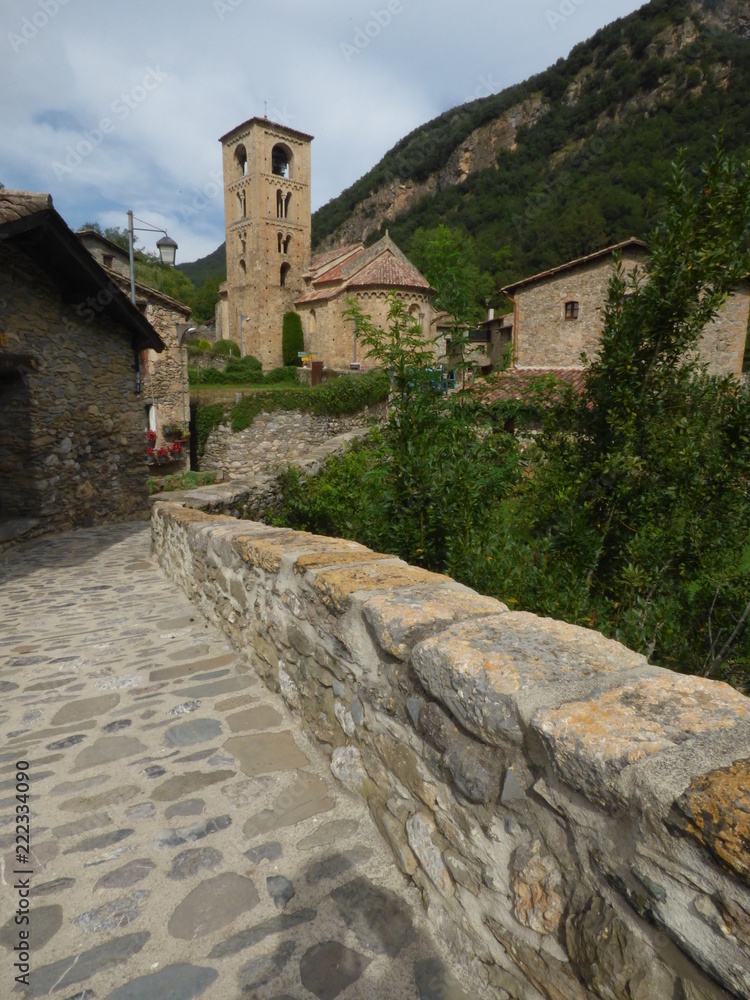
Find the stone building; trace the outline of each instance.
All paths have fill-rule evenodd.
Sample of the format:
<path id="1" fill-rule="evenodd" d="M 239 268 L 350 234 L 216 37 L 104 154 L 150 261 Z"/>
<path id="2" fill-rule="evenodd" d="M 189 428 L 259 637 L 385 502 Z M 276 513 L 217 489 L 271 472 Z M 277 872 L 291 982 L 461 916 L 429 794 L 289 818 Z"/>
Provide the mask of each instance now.
<path id="1" fill-rule="evenodd" d="M 304 276 L 306 291 L 294 304 L 302 319 L 305 349 L 331 368 L 345 369 L 368 362 L 366 350 L 358 345 L 355 324 L 343 315 L 348 308 L 347 299 L 353 297 L 374 323 L 382 328 L 387 325 L 390 294 L 396 292 L 404 301 L 410 314 L 420 322 L 425 338 L 434 337 L 434 317 L 433 302 L 435 290 L 387 235 L 367 250 L 362 243 L 323 252 L 313 258 L 309 269 Z"/>
<path id="2" fill-rule="evenodd" d="M 513 331 L 514 366 L 519 369 L 575 369 L 581 367 L 582 352 L 592 357 L 598 351 L 602 328 L 602 310 L 606 302 L 608 285 L 614 269 L 614 254 L 619 251 L 626 272 L 646 263 L 647 245 L 634 237 L 619 244 L 506 286 L 503 290 L 514 302 Z M 707 327 L 699 342 L 700 355 L 714 374 L 741 376 L 750 312 L 750 285 L 746 284 L 729 298 L 712 324 Z"/>
<path id="3" fill-rule="evenodd" d="M 403 296 L 422 323 L 426 336 L 432 335 L 434 291 L 388 236 L 366 251 L 362 242 L 311 256 L 311 136 L 263 118 L 254 117 L 222 136 L 225 200 L 227 283 L 221 288 L 216 309 L 216 333 L 239 344 L 242 354 L 254 354 L 266 368 L 281 366 L 283 313 L 297 309 L 302 316 L 305 347 L 330 368 L 347 368 L 363 359 L 357 352 L 354 324 L 343 317 L 347 295 L 354 295 L 376 323 L 386 322 L 388 293 L 395 291 Z"/>
<path id="4" fill-rule="evenodd" d="M 92 258 L 53 207 L 50 195 L 0 190 L 0 518 L 4 525 L 0 541 L 22 534 L 132 518 L 148 510 L 146 480 L 143 401 L 136 382 L 141 351 L 163 352 L 164 344 L 146 318 L 113 283 L 109 274 Z"/>
<path id="5" fill-rule="evenodd" d="M 281 339 L 283 315 L 294 308 L 294 301 L 304 292 L 303 276 L 310 264 L 311 242 L 311 136 L 255 116 L 222 137 L 226 233 L 227 281 L 227 311 L 222 327 L 223 336 L 239 343 L 242 353 L 255 355 L 266 368 L 282 365 Z"/>
<path id="6" fill-rule="evenodd" d="M 152 350 L 144 351 L 141 357 L 141 377 L 146 426 L 158 435 L 154 448 L 172 447 L 174 443 L 188 427 L 190 418 L 187 349 L 184 338 L 189 329 L 190 307 L 142 283 L 136 282 L 136 305 L 159 335 L 164 344 L 164 350 L 158 354 Z M 129 254 L 121 247 L 92 230 L 84 230 L 77 233 L 83 245 L 104 269 L 112 283 L 131 297 Z M 187 443 L 163 471 L 171 473 L 183 471 L 190 468 L 190 451 Z"/>

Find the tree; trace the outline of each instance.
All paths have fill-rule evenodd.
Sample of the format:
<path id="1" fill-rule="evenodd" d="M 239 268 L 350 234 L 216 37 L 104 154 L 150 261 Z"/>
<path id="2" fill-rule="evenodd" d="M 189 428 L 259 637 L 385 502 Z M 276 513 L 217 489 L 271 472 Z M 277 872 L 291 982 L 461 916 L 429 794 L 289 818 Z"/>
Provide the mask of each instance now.
<path id="1" fill-rule="evenodd" d="M 300 315 L 293 311 L 289 311 L 284 314 L 282 332 L 282 357 L 284 366 L 297 366 L 302 363 L 298 353 L 304 350 L 304 344 L 302 324 Z"/>
<path id="2" fill-rule="evenodd" d="M 515 552 L 505 568 L 515 593 L 532 594 L 533 610 L 599 627 L 667 666 L 717 676 L 731 655 L 734 671 L 750 666 L 750 601 L 750 394 L 734 380 L 709 376 L 697 355 L 699 337 L 734 287 L 750 273 L 750 171 L 727 155 L 719 142 L 697 185 L 690 181 L 683 156 L 674 167 L 666 217 L 650 236 L 648 264 L 627 277 L 619 265 L 608 290 L 601 349 L 587 367 L 584 393 L 553 417 L 539 444 L 539 457 L 514 510 L 515 537 L 524 536 L 525 553 Z"/>
<path id="3" fill-rule="evenodd" d="M 102 227 L 97 221 L 91 222 L 84 222 L 80 229 L 84 230 L 91 230 L 118 246 L 125 251 L 129 250 L 129 233 L 127 229 L 118 227 Z M 139 238 L 135 233 L 133 240 L 135 246 Z"/>

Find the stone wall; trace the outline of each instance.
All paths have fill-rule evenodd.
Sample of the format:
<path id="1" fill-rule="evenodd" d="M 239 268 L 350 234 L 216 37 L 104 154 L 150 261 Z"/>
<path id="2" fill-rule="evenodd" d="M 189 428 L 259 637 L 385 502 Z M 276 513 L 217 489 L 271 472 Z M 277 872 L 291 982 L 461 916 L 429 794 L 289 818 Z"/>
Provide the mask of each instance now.
<path id="1" fill-rule="evenodd" d="M 298 465 L 308 460 L 319 447 L 332 439 L 358 432 L 364 434 L 374 421 L 385 418 L 385 403 L 367 409 L 361 413 L 342 417 L 317 416 L 306 412 L 278 410 L 256 416 L 251 426 L 235 434 L 229 424 L 222 424 L 209 434 L 204 455 L 200 462 L 201 470 L 219 469 L 230 479 L 241 479 L 287 464 Z"/>
<path id="2" fill-rule="evenodd" d="M 130 332 L 118 328 L 105 315 L 92 312 L 90 321 L 82 320 L 76 306 L 63 303 L 58 287 L 27 257 L 8 247 L 0 248 L 0 321 L 3 353 L 31 355 L 36 366 L 26 373 L 0 383 L 0 513 L 3 518 L 28 517 L 40 520 L 40 528 L 61 530 L 102 521 L 131 519 L 148 510 L 144 453 L 144 417 L 142 400 L 135 394 L 135 358 Z"/>
<path id="3" fill-rule="evenodd" d="M 180 346 L 178 335 L 178 325 L 187 321 L 190 313 L 186 306 L 183 310 L 172 308 L 167 300 L 161 301 L 153 294 L 149 297 L 145 312 L 146 317 L 162 339 L 166 349 L 159 354 L 149 350 L 143 366 L 142 378 L 144 402 L 155 404 L 157 448 L 170 445 L 175 440 L 175 435 L 165 435 L 163 428 L 181 425 L 186 431 L 190 422 L 187 345 Z M 170 463 L 170 471 L 183 471 L 190 468 L 189 446 L 183 448 L 180 459 Z"/>
<path id="4" fill-rule="evenodd" d="M 602 312 L 607 299 L 608 285 L 614 269 L 613 258 L 608 256 L 560 272 L 520 288 L 516 297 L 514 347 L 518 367 L 564 367 L 579 366 L 582 352 L 592 358 L 600 346 L 603 321 Z M 698 343 L 698 352 L 713 374 L 741 376 L 750 312 L 750 286 L 745 285 L 728 299 L 713 322 L 707 326 Z M 646 260 L 646 252 L 630 248 L 623 251 L 622 262 L 627 273 L 637 265 L 641 268 Z M 579 316 L 575 319 L 565 319 L 565 302 L 579 302 Z"/>
<path id="5" fill-rule="evenodd" d="M 399 289 L 395 286 L 389 288 L 367 289 L 351 289 L 346 293 L 327 299 L 318 299 L 308 303 L 298 302 L 296 306 L 302 320 L 305 350 L 311 352 L 329 368 L 346 370 L 352 361 L 358 361 L 368 367 L 373 367 L 373 363 L 368 361 L 370 351 L 360 343 L 355 344 L 355 329 L 353 319 L 344 316 L 349 307 L 347 299 L 353 297 L 365 315 L 369 316 L 374 325 L 382 329 L 388 329 L 391 293 L 396 289 L 405 304 L 408 312 L 417 320 L 421 316 L 421 324 L 425 339 L 434 337 L 433 325 L 435 312 L 432 302 L 433 296 L 417 290 Z"/>
<path id="6" fill-rule="evenodd" d="M 268 685 L 279 691 L 330 755 L 332 771 L 348 789 L 364 798 L 399 867 L 420 889 L 429 916 L 449 950 L 490 984 L 499 998 L 519 1000 L 706 1000 L 750 996 L 750 701 L 724 684 L 664 671 L 598 633 L 515 611 L 442 577 L 344 540 L 320 537 L 161 503 L 153 508 L 153 542 L 162 567 L 242 649 L 253 651 L 257 669 Z M 263 833 L 263 812 L 245 817 L 250 829 Z"/>
<path id="7" fill-rule="evenodd" d="M 515 363 L 521 367 L 567 367 L 580 365 L 580 357 L 584 351 L 591 356 L 596 354 L 601 340 L 602 322 L 601 310 L 606 302 L 608 285 L 614 270 L 613 258 L 609 256 L 561 272 L 522 287 L 517 291 L 514 336 Z M 643 264 L 646 258 L 645 251 L 630 249 L 623 252 L 622 259 L 623 266 L 628 273 L 634 266 Z M 579 313 L 576 319 L 565 319 L 565 302 L 579 302 Z"/>

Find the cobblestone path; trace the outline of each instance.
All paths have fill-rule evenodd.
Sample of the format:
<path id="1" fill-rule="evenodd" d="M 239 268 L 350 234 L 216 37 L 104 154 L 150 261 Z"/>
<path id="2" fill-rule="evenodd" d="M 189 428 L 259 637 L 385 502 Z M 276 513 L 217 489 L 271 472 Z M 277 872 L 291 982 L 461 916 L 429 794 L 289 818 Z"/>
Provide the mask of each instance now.
<path id="1" fill-rule="evenodd" d="M 419 895 L 398 871 L 363 805 L 334 780 L 324 758 L 297 727 L 282 700 L 262 686 L 251 667 L 164 576 L 150 557 L 148 524 L 100 527 L 36 540 L 9 552 L 0 568 L 0 957 L 0 998 L 53 996 L 66 1000 L 184 1000 L 383 998 L 390 1000 L 465 1000 L 478 994 L 462 988 L 440 958 L 442 948 L 425 928 Z M 25 816 L 22 804 L 30 806 L 29 864 L 22 854 Z M 23 971 L 24 948 L 29 950 L 29 986 L 13 981 Z M 31 880 L 29 924 L 16 922 L 26 911 L 25 880 Z"/>

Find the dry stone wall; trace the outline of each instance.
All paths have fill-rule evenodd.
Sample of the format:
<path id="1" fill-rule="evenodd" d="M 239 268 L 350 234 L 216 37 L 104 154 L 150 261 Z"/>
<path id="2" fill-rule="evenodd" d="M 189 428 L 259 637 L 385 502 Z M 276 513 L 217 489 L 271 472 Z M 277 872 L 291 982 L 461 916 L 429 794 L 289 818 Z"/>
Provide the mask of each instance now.
<path id="1" fill-rule="evenodd" d="M 614 1000 L 709 1000 L 750 994 L 750 701 L 726 685 L 655 668 L 642 657 L 592 631 L 509 609 L 450 580 L 351 543 L 159 502 L 152 517 L 154 546 L 163 568 L 241 648 L 251 650 L 263 680 L 280 693 L 330 755 L 332 773 L 364 800 L 403 873 L 420 887 L 426 909 L 447 947 L 493 987 L 498 997 L 520 1000 Z"/>
<path id="2" fill-rule="evenodd" d="M 282 410 L 259 414 L 248 428 L 235 434 L 228 423 L 220 425 L 209 434 L 204 455 L 200 462 L 200 470 L 222 470 L 230 480 L 244 479 L 276 467 L 292 464 L 300 467 L 315 460 L 322 449 L 333 439 L 341 439 L 342 445 L 350 441 L 353 436 L 364 434 L 374 421 L 385 418 L 385 403 L 367 409 L 361 413 L 342 417 L 319 416 L 303 412 Z"/>
<path id="3" fill-rule="evenodd" d="M 99 314 L 84 322 L 75 306 L 63 302 L 57 285 L 32 261 L 8 248 L 0 249 L 0 332 L 3 336 L 3 351 L 32 358 L 33 366 L 21 376 L 4 382 L 0 419 L 0 513 L 5 518 L 28 517 L 39 520 L 39 530 L 62 529 L 102 522 L 148 515 L 142 398 L 135 394 L 135 359 L 130 332 L 112 325 L 112 321 Z"/>

